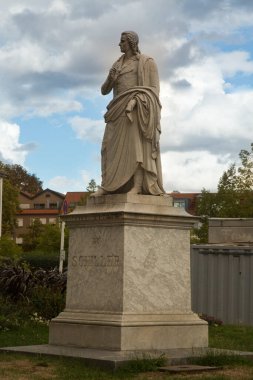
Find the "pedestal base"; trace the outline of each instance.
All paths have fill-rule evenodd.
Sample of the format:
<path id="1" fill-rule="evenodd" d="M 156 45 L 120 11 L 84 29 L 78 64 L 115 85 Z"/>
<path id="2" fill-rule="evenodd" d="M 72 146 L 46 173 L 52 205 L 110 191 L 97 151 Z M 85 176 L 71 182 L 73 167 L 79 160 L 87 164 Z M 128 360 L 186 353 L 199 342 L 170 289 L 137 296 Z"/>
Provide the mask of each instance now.
<path id="1" fill-rule="evenodd" d="M 207 347 L 208 343 L 207 338 L 207 326 L 205 322 L 200 320 L 195 314 L 190 315 L 170 316 L 164 316 L 164 321 L 157 321 L 158 318 L 151 318 L 147 321 L 126 323 L 119 325 L 113 321 L 113 316 L 110 317 L 111 321 L 104 322 L 100 321 L 84 320 L 75 320 L 74 312 L 66 319 L 63 312 L 59 317 L 52 321 L 50 325 L 50 344 L 57 345 L 72 346 L 88 348 L 104 349 L 122 351 L 131 351 L 142 350 L 140 351 L 161 350 L 183 348 L 192 348 Z"/>
<path id="2" fill-rule="evenodd" d="M 183 210 L 171 207 L 171 198 L 123 194 L 106 196 L 90 200 L 86 207 L 79 208 L 73 213 L 66 216 L 66 222 L 70 230 L 70 239 L 66 310 L 50 322 L 50 344 L 57 345 L 124 351 L 141 351 L 207 347 L 208 343 L 208 335 L 207 324 L 191 311 L 190 267 L 190 242 L 189 231 L 196 220 Z"/>

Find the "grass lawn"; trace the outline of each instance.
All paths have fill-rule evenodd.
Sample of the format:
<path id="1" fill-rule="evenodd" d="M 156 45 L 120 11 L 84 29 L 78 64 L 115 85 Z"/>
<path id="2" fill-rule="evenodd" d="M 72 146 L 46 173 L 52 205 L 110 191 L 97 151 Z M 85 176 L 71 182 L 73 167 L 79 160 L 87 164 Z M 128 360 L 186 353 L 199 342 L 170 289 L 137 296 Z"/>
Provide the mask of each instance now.
<path id="1" fill-rule="evenodd" d="M 48 325 L 32 322 L 30 324 L 26 324 L 22 327 L 0 331 L 0 347 L 20 346 L 25 345 L 44 344 L 48 343 Z"/>
<path id="2" fill-rule="evenodd" d="M 210 380 L 228 380 L 232 379 L 243 380 L 253 380 L 253 362 L 249 360 L 243 360 L 237 357 L 228 360 L 225 356 L 216 359 L 216 364 L 221 364 L 224 366 L 223 370 L 213 373 L 193 375 L 174 375 L 158 372 L 154 363 L 147 360 L 140 360 L 129 365 L 127 369 L 122 369 L 113 373 L 85 366 L 82 360 L 69 358 L 42 356 L 43 355 L 32 356 L 23 354 L 7 353 L 0 353 L 0 380 L 52 380 L 108 380 L 112 379 L 161 380 L 197 379 Z M 218 326 L 216 327 L 210 327 L 210 346 L 219 348 L 236 349 L 247 351 L 253 351 L 253 327 Z M 7 346 L 37 344 L 48 343 L 48 326 L 39 324 L 33 323 L 31 325 L 13 330 L 5 331 L 0 331 L 0 346 Z M 213 358 L 208 357 L 206 364 L 210 363 Z"/>
<path id="3" fill-rule="evenodd" d="M 253 351 L 253 327 L 245 326 L 209 326 L 209 347 L 232 349 L 243 351 Z"/>

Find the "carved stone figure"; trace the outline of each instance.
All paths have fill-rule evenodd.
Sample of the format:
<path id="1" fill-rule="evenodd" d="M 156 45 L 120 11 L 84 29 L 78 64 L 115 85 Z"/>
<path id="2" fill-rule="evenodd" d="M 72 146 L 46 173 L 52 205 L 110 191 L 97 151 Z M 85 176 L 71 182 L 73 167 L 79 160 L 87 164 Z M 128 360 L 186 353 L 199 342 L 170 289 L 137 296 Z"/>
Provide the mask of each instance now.
<path id="1" fill-rule="evenodd" d="M 102 181 L 101 186 L 94 196 L 107 194 L 128 192 L 136 194 L 160 195 L 164 193 L 162 178 L 159 143 L 159 139 L 161 131 L 160 124 L 160 115 L 161 105 L 159 99 L 159 78 L 156 64 L 152 58 L 140 53 L 138 46 L 139 39 L 135 32 L 129 31 L 122 33 L 119 45 L 123 55 L 115 62 L 110 70 L 107 78 L 101 88 L 101 93 L 106 96 L 113 89 L 113 100 L 109 103 L 105 117 L 106 127 L 102 144 Z"/>

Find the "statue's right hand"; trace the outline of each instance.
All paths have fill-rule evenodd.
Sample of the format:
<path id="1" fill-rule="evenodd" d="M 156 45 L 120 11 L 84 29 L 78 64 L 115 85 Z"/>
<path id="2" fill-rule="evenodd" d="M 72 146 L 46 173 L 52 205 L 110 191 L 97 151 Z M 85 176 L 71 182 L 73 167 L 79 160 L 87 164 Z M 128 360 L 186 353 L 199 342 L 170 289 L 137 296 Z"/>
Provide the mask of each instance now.
<path id="1" fill-rule="evenodd" d="M 119 73 L 117 69 L 114 67 L 112 68 L 111 68 L 109 72 L 109 76 L 110 80 L 115 81 L 117 78 Z"/>

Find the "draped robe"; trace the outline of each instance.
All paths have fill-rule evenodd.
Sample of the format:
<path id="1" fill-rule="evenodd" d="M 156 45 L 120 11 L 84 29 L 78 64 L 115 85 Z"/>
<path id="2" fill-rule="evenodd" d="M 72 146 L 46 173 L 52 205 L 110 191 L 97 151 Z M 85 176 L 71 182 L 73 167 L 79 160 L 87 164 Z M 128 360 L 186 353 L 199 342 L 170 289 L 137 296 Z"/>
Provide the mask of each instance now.
<path id="1" fill-rule="evenodd" d="M 102 159 L 102 182 L 101 186 L 105 191 L 113 193 L 121 192 L 122 187 L 128 183 L 133 177 L 138 167 L 142 167 L 144 175 L 142 189 L 145 194 L 159 195 L 164 193 L 162 182 L 162 178 L 159 143 L 160 127 L 160 114 L 161 106 L 159 100 L 159 80 L 156 65 L 152 58 L 139 54 L 129 61 L 127 65 L 124 65 L 124 55 L 119 58 L 112 67 L 117 67 L 120 73 L 113 87 L 114 93 L 114 97 L 107 107 L 107 111 L 105 115 L 106 126 L 103 140 L 101 153 Z M 136 104 L 131 114 L 125 112 L 129 101 L 135 98 Z"/>

